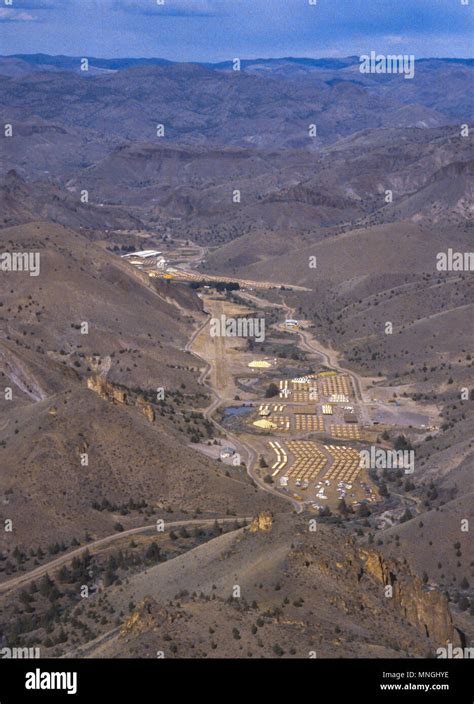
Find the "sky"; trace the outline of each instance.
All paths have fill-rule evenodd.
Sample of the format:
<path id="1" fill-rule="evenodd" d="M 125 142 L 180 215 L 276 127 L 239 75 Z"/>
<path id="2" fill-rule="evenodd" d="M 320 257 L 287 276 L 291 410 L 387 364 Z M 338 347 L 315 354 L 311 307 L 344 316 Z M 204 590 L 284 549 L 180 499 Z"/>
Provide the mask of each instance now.
<path id="1" fill-rule="evenodd" d="M 440 56 L 447 57 L 472 57 L 474 29 L 474 0 L 0 0 L 0 54 L 33 53 L 62 54 L 83 57 L 157 57 L 177 61 L 216 62 L 235 58 L 284 57 L 337 57 L 366 54 L 373 50 L 382 54 L 397 53 L 412 54 L 417 58 Z"/>

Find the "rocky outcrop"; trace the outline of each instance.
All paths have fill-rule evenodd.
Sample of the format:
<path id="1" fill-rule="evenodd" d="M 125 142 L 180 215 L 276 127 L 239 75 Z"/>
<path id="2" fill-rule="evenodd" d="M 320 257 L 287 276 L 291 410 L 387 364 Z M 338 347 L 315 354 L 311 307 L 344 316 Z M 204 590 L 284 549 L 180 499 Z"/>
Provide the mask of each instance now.
<path id="1" fill-rule="evenodd" d="M 102 399 L 116 404 L 125 405 L 137 408 L 151 424 L 155 421 L 155 413 L 152 405 L 145 400 L 142 396 L 128 393 L 122 389 L 113 385 L 100 376 L 92 376 L 87 379 L 87 387 L 99 395 Z"/>
<path id="2" fill-rule="evenodd" d="M 157 606 L 155 601 L 149 598 L 145 598 L 136 608 L 120 628 L 120 638 L 126 638 L 130 636 L 136 636 L 143 632 L 148 630 L 157 624 Z"/>
<path id="3" fill-rule="evenodd" d="M 163 634 L 172 629 L 174 624 L 181 622 L 183 618 L 182 613 L 178 610 L 173 610 L 166 607 L 159 603 L 151 596 L 146 596 L 138 604 L 130 615 L 122 625 L 120 629 L 119 637 L 129 642 L 142 634 L 148 634 L 153 632 Z"/>
<path id="4" fill-rule="evenodd" d="M 391 586 L 393 603 L 401 609 L 404 619 L 416 626 L 418 630 L 439 645 L 443 645 L 448 642 L 460 642 L 459 635 L 454 626 L 452 617 L 446 596 L 435 588 L 425 584 L 404 565 L 384 557 L 375 551 L 361 550 L 362 568 L 364 573 L 379 582 L 385 587 Z"/>
<path id="5" fill-rule="evenodd" d="M 155 413 L 152 405 L 144 400 L 142 397 L 138 396 L 136 400 L 136 406 L 142 413 L 147 419 L 152 424 L 155 420 Z"/>
<path id="6" fill-rule="evenodd" d="M 328 602 L 340 613 L 357 620 L 362 613 L 372 629 L 375 622 L 393 624 L 393 637 L 389 629 L 384 635 L 384 645 L 392 648 L 395 642 L 401 651 L 424 657 L 449 643 L 462 646 L 462 635 L 455 627 L 446 595 L 432 585 L 426 584 L 414 573 L 406 562 L 388 557 L 373 547 L 361 544 L 354 536 L 342 536 L 333 525 L 334 539 L 328 539 L 327 528 L 323 525 L 318 539 L 311 541 L 306 538 L 307 530 L 306 524 L 302 530 L 300 544 L 292 538 L 292 549 L 289 558 L 291 562 L 288 572 L 298 585 L 302 571 L 309 570 L 320 585 L 335 585 L 324 595 Z"/>
<path id="7" fill-rule="evenodd" d="M 271 512 L 267 511 L 263 511 L 255 518 L 254 518 L 249 527 L 249 532 L 265 531 L 269 531 L 273 524 L 273 516 Z"/>

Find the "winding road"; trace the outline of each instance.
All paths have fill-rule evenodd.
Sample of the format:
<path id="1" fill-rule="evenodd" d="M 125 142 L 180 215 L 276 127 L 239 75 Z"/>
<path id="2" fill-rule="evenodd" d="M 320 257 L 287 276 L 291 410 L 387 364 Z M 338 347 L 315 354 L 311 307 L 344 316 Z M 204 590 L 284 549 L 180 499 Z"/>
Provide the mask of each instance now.
<path id="1" fill-rule="evenodd" d="M 47 573 L 56 571 L 65 564 L 69 563 L 74 557 L 78 557 L 87 551 L 92 554 L 96 552 L 100 549 L 121 539 L 135 535 L 151 532 L 156 532 L 157 526 L 156 522 L 149 525 L 141 526 L 115 533 L 105 537 L 88 543 L 64 554 L 59 557 L 31 570 L 27 572 L 12 578 L 0 584 L 0 594 L 2 594 L 42 577 Z M 254 517 L 228 517 L 222 518 L 218 517 L 216 518 L 188 519 L 179 521 L 165 522 L 166 529 L 171 529 L 188 526 L 196 525 L 200 526 L 209 525 L 214 525 L 215 522 L 220 523 L 232 523 L 236 521 L 251 521 Z"/>

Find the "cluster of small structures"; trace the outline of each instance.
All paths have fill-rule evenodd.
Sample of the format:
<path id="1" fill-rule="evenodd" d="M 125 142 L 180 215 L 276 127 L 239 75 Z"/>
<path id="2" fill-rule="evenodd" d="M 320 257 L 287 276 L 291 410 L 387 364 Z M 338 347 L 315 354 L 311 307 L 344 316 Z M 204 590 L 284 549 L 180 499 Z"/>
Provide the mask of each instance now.
<path id="1" fill-rule="evenodd" d="M 291 378 L 280 378 L 275 384 L 276 398 L 272 400 L 250 405 L 250 413 L 245 416 L 244 424 L 256 433 L 274 436 L 266 441 L 267 450 L 262 452 L 263 462 L 261 474 L 269 472 L 268 477 L 283 492 L 317 510 L 328 506 L 333 508 L 343 499 L 356 510 L 362 503 L 376 501 L 376 494 L 366 470 L 361 466 L 359 450 L 346 442 L 361 440 L 363 428 L 358 421 L 358 412 L 350 375 L 340 372 L 328 370 Z M 257 370 L 265 370 L 273 365 L 269 362 L 263 366 L 256 360 L 248 365 Z M 339 444 L 328 444 L 328 437 L 334 438 Z M 321 435 L 321 441 L 314 439 L 313 434 Z"/>

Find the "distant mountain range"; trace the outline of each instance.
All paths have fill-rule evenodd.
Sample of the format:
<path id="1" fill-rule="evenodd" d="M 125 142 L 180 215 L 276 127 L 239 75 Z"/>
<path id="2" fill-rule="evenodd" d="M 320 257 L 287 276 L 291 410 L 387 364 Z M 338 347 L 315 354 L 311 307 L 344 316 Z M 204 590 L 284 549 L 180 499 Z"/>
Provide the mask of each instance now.
<path id="1" fill-rule="evenodd" d="M 270 69 L 288 65 L 310 69 L 342 69 L 359 63 L 359 56 L 351 56 L 343 58 L 324 58 L 292 57 L 270 58 L 241 59 L 241 67 L 245 69 L 264 66 Z M 54 67 L 63 70 L 77 70 L 82 57 L 59 55 L 39 54 L 22 54 L 0 55 L 0 62 L 7 62 L 11 60 L 18 60 L 37 68 Z M 90 64 L 98 68 L 113 70 L 124 70 L 135 66 L 152 65 L 170 65 L 180 63 L 157 57 L 137 58 L 133 57 L 111 58 L 88 57 Z M 420 63 L 442 62 L 458 64 L 474 65 L 474 58 L 421 58 L 416 61 Z M 232 69 L 233 61 L 213 62 L 188 62 L 194 64 L 216 69 Z"/>
<path id="2" fill-rule="evenodd" d="M 79 58 L 35 56 L 0 57 L 0 118 L 3 124 L 14 123 L 14 139 L 1 141 L 0 154 L 4 173 L 13 168 L 23 175 L 38 178 L 70 174 L 96 163 L 119 146 L 134 142 L 157 144 L 175 143 L 199 146 L 297 150 L 318 153 L 324 147 L 356 133 L 383 128 L 437 128 L 452 124 L 457 129 L 474 118 L 474 105 L 465 88 L 473 82 L 472 60 L 433 59 L 419 61 L 414 80 L 405 80 L 399 75 L 383 76 L 359 73 L 356 56 L 345 59 L 284 59 L 243 61 L 243 71 L 231 71 L 227 63 L 210 66 L 143 59 L 90 60 L 89 72 L 79 71 Z"/>

